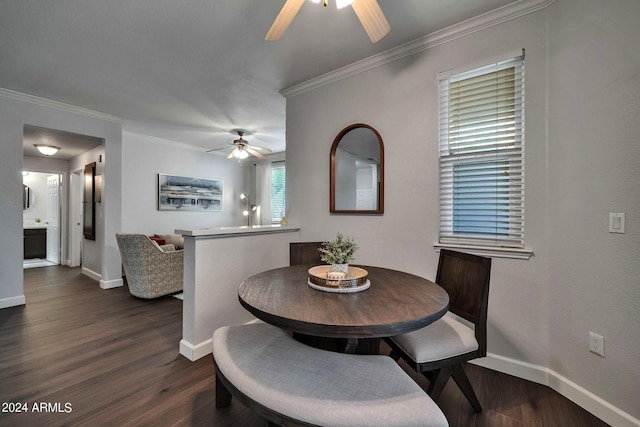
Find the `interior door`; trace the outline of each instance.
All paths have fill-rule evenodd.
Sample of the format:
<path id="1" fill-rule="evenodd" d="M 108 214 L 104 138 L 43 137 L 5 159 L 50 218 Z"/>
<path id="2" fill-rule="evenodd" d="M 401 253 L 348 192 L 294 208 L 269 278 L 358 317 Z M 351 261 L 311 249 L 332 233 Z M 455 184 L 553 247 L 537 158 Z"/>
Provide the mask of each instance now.
<path id="1" fill-rule="evenodd" d="M 49 175 L 47 178 L 47 189 L 48 187 L 47 201 L 47 260 L 56 264 L 60 264 L 60 236 L 59 217 L 60 205 L 59 201 L 60 175 Z"/>
<path id="2" fill-rule="evenodd" d="M 70 232 L 69 243 L 69 256 L 70 262 L 69 266 L 76 267 L 81 265 L 82 253 L 83 229 L 83 219 L 82 215 L 83 211 L 83 205 L 82 201 L 83 193 L 83 183 L 82 170 L 72 172 L 70 179 L 70 196 L 69 207 L 71 219 L 69 228 Z"/>

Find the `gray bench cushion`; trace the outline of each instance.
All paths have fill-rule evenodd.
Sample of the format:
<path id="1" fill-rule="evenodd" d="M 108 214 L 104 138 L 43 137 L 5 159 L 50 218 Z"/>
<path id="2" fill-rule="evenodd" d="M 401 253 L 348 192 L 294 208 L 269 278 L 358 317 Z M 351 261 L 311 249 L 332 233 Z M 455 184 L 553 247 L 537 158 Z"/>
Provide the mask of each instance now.
<path id="1" fill-rule="evenodd" d="M 213 338 L 213 355 L 220 373 L 243 394 L 273 411 L 304 422 L 325 426 L 447 426 L 447 421 L 440 409 L 422 389 L 390 357 L 341 354 L 313 348 L 298 342 L 278 328 L 264 323 L 223 327 L 215 331 Z"/>

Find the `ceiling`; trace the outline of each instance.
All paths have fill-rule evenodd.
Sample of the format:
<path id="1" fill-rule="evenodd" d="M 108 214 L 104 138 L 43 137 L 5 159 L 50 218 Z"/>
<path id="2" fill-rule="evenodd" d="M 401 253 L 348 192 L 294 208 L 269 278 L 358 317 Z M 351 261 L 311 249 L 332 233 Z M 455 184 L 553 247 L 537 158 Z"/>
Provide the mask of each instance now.
<path id="1" fill-rule="evenodd" d="M 285 0 L 55 0 L 0 0 L 0 87 L 122 118 L 123 130 L 188 144 L 203 150 L 223 147 L 235 139 L 234 129 L 246 129 L 249 143 L 281 151 L 285 149 L 285 100 L 279 91 L 512 2 L 507 0 L 378 0 L 391 26 L 391 32 L 378 43 L 372 44 L 351 8 L 337 10 L 331 0 L 328 8 L 307 1 L 280 41 L 266 42 L 264 36 Z"/>

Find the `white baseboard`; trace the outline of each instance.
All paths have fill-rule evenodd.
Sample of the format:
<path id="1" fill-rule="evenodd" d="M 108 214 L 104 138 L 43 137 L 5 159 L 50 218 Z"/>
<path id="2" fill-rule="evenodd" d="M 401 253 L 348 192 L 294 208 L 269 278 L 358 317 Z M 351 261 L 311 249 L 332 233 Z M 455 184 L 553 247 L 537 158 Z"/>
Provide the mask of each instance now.
<path id="1" fill-rule="evenodd" d="M 95 272 L 85 267 L 82 267 L 81 271 L 82 273 L 83 274 L 97 281 L 101 281 L 102 277 L 101 274 Z"/>
<path id="2" fill-rule="evenodd" d="M 109 281 L 102 280 L 98 281 L 100 282 L 100 288 L 105 289 L 110 289 L 114 288 L 121 287 L 124 285 L 123 279 L 121 277 L 120 279 L 108 280 Z"/>
<path id="3" fill-rule="evenodd" d="M 198 344 L 194 345 L 183 339 L 180 342 L 180 354 L 181 354 L 190 360 L 193 361 L 197 360 L 207 355 L 212 353 L 212 339 L 209 339 Z M 263 321 L 256 318 L 253 319 L 245 324 L 258 323 L 262 323 Z"/>
<path id="4" fill-rule="evenodd" d="M 640 420 L 614 406 L 582 387 L 550 369 L 490 353 L 485 358 L 473 360 L 471 363 L 544 385 L 548 386 L 610 425 L 618 427 L 640 427 Z"/>
<path id="5" fill-rule="evenodd" d="M 179 350 L 181 354 L 191 361 L 197 360 L 207 355 L 212 353 L 212 339 L 209 339 L 196 345 L 190 343 L 183 339 L 180 342 L 180 348 Z"/>
<path id="6" fill-rule="evenodd" d="M 122 278 L 111 280 L 102 280 L 101 274 L 95 272 L 85 267 L 82 267 L 81 273 L 99 282 L 100 288 L 105 289 L 110 289 L 120 287 L 124 285 Z"/>
<path id="7" fill-rule="evenodd" d="M 19 296 L 13 297 L 0 299 L 0 309 L 2 309 L 16 306 L 25 305 L 25 298 L 24 294 Z"/>

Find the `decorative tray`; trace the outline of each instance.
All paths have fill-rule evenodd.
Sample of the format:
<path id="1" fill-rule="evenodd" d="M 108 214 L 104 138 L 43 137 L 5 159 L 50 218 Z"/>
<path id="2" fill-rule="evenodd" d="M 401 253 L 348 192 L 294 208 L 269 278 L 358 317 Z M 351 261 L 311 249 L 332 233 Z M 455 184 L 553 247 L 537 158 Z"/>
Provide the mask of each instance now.
<path id="1" fill-rule="evenodd" d="M 328 275 L 332 266 L 326 265 L 312 267 L 308 272 L 309 276 L 308 281 L 308 285 L 315 289 L 330 292 L 345 293 L 362 291 L 370 287 L 370 282 L 367 277 L 368 272 L 362 268 L 349 266 L 347 274 L 342 278 L 329 278 Z"/>

